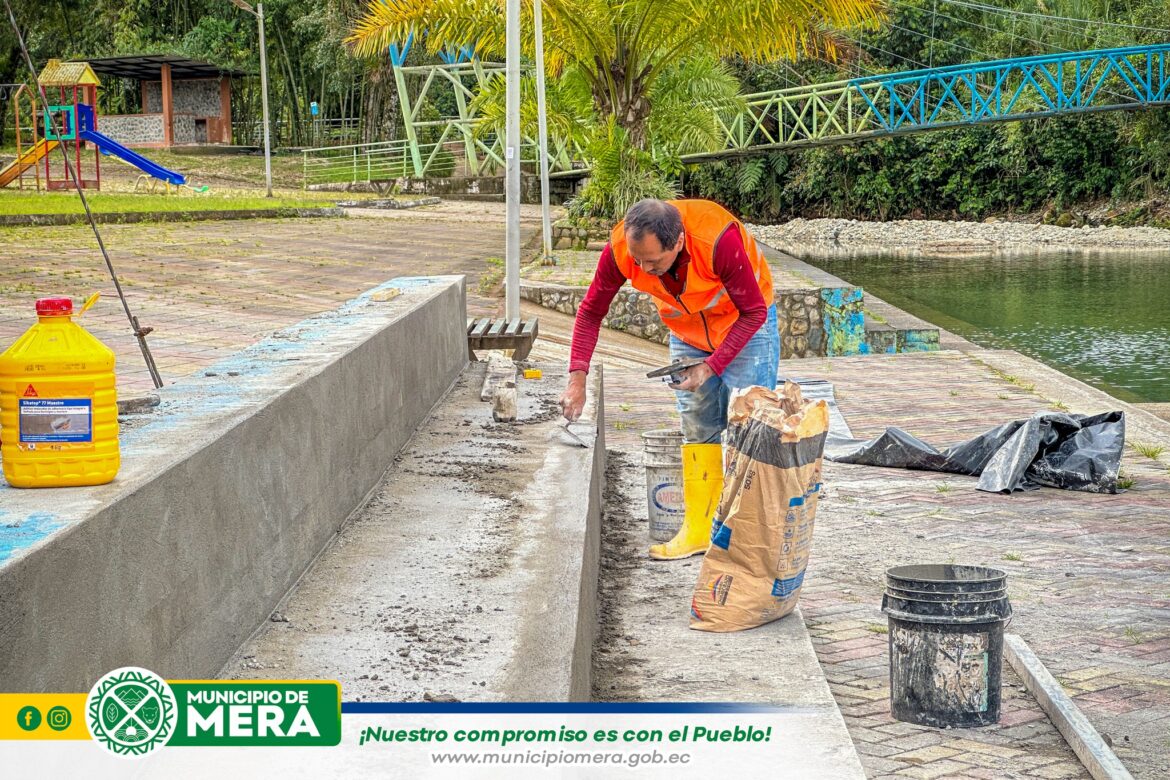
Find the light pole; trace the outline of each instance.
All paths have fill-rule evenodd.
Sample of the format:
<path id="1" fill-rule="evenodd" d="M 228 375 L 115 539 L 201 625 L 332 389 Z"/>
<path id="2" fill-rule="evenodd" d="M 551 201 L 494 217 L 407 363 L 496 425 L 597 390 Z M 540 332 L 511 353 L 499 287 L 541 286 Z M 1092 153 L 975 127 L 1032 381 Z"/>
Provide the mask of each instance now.
<path id="1" fill-rule="evenodd" d="M 547 265 L 555 264 L 552 253 L 549 181 L 545 92 L 545 77 L 543 47 L 542 16 L 541 12 L 542 0 L 533 0 L 534 13 L 536 73 L 538 109 L 538 126 L 540 165 L 542 217 L 542 239 L 543 249 L 542 264 Z"/>
<path id="2" fill-rule="evenodd" d="M 262 95 L 263 128 L 264 142 L 266 197 L 273 198 L 271 166 L 270 130 L 266 57 L 266 48 L 263 3 L 258 3 L 255 9 L 245 0 L 229 0 L 232 4 L 256 17 L 258 21 Z"/>
<path id="3" fill-rule="evenodd" d="M 520 317 L 519 277 L 520 255 L 520 129 L 519 125 L 520 97 L 520 0 L 506 0 L 506 109 L 505 176 L 506 214 L 505 301 L 506 317 L 510 320 Z"/>

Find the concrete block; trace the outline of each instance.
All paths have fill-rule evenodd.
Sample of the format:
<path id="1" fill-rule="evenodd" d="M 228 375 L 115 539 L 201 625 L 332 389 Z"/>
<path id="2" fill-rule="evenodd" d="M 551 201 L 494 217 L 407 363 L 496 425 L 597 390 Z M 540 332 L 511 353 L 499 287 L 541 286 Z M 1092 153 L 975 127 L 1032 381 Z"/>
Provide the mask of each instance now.
<path id="1" fill-rule="evenodd" d="M 496 424 L 478 394 L 488 366 L 471 364 L 407 446 L 366 504 L 278 607 L 288 622 L 267 622 L 221 672 L 229 678 L 338 679 L 346 700 L 419 701 L 431 696 L 470 701 L 582 701 L 590 699 L 593 648 L 598 627 L 597 594 L 606 457 L 601 366 L 590 371 L 586 408 L 572 430 L 587 446 L 569 440 L 553 407 L 568 377 L 564 365 L 538 364 L 543 376 L 519 381 L 517 422 Z"/>
<path id="2" fill-rule="evenodd" d="M 161 390 L 158 410 L 122 436 L 123 470 L 113 484 L 92 488 L 28 491 L 0 488 L 0 691 L 85 691 L 104 672 L 127 664 L 147 667 L 170 679 L 211 677 L 266 617 L 382 477 L 401 448 L 467 363 L 464 277 L 412 277 L 386 283 L 403 292 L 380 303 L 368 293 L 340 308 L 294 325 L 212 367 L 216 377 L 199 376 Z"/>
<path id="3" fill-rule="evenodd" d="M 1004 649 L 1007 660 L 1023 680 L 1025 686 L 1037 701 L 1093 778 L 1097 780 L 1134 780 L 1129 772 L 1068 695 L 1020 636 L 1012 634 L 1004 634 Z"/>
<path id="4" fill-rule="evenodd" d="M 940 347 L 940 334 L 938 328 L 900 328 L 897 332 L 897 352 L 901 353 L 914 352 L 938 351 Z"/>

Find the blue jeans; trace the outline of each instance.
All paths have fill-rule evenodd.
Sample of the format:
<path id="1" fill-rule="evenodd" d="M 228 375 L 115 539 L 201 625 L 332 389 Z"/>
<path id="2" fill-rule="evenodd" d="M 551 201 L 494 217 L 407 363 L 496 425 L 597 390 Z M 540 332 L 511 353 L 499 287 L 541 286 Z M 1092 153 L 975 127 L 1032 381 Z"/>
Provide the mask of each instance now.
<path id="1" fill-rule="evenodd" d="M 676 391 L 677 404 L 685 443 L 719 443 L 727 424 L 728 402 L 732 390 L 757 385 L 772 388 L 776 387 L 780 349 L 776 309 L 774 305 L 768 308 L 766 321 L 725 369 L 722 376 L 713 376 L 695 392 Z M 669 345 L 671 362 L 682 359 L 708 356 L 712 354 L 687 344 L 672 334 Z"/>

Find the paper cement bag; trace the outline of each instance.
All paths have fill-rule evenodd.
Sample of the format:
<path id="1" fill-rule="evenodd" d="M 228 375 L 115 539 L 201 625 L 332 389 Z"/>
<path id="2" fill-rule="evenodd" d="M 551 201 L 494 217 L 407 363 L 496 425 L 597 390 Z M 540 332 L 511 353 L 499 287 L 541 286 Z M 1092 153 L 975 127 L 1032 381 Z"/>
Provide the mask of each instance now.
<path id="1" fill-rule="evenodd" d="M 821 487 L 822 456 L 830 418 L 826 401 L 804 402 L 797 384 L 788 381 L 780 392 L 757 386 L 737 391 L 729 400 L 728 441 L 724 461 L 724 487 L 713 523 L 712 542 L 706 554 L 693 595 L 690 628 L 724 633 L 756 627 L 789 614 L 796 606 L 812 543 L 815 513 Z"/>

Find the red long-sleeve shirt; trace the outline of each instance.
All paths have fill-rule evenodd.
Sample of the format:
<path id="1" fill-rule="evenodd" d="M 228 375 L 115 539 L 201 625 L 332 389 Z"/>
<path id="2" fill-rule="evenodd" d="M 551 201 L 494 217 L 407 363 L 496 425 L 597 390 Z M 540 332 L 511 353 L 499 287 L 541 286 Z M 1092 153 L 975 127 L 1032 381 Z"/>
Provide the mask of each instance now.
<path id="1" fill-rule="evenodd" d="M 724 232 L 714 248 L 713 265 L 739 315 L 721 345 L 704 361 L 719 376 L 766 320 L 767 308 L 738 230 L 731 229 Z M 603 318 L 607 315 L 613 299 L 626 280 L 617 267 L 611 247 L 607 244 L 600 257 L 597 269 L 589 288 L 577 312 L 573 333 L 569 371 L 587 371 L 595 348 Z M 690 258 L 684 247 L 671 270 L 659 278 L 670 293 L 680 295 L 685 287 Z"/>

